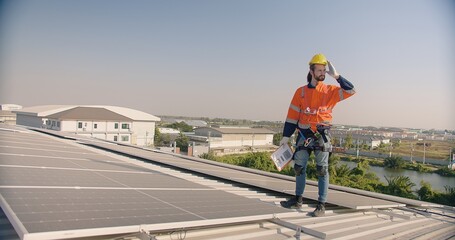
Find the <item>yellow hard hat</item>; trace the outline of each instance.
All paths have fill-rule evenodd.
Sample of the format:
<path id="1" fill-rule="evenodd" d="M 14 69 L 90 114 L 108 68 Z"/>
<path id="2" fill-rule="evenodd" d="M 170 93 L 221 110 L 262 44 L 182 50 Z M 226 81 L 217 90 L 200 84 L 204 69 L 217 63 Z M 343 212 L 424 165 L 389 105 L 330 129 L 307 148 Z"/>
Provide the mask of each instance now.
<path id="1" fill-rule="evenodd" d="M 309 65 L 316 64 L 318 64 L 327 65 L 327 61 L 326 57 L 322 54 L 316 54 L 316 56 L 315 54 L 309 63 Z"/>

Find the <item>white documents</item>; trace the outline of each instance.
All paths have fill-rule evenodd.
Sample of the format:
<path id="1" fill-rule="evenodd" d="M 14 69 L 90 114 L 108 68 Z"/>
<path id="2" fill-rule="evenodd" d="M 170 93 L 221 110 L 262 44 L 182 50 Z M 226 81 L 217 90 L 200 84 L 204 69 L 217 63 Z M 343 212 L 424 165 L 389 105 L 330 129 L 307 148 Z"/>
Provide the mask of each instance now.
<path id="1" fill-rule="evenodd" d="M 273 153 L 272 153 L 271 157 L 274 163 L 278 170 L 279 171 L 280 171 L 291 161 L 293 154 L 293 153 L 288 144 L 285 144 L 281 146 Z"/>

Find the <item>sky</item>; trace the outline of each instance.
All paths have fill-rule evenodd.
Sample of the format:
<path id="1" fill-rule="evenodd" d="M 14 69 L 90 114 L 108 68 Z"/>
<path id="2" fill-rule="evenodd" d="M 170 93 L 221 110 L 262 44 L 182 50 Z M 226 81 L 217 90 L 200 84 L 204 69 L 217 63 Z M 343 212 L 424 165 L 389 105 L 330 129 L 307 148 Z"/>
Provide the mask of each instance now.
<path id="1" fill-rule="evenodd" d="M 337 104 L 333 113 L 333 123 L 350 125 L 455 130 L 455 1 L 450 0 L 318 1 L 232 0 L 145 1 L 91 0 L 63 1 L 56 0 L 34 1 L 0 1 L 0 104 L 18 104 L 23 106 L 80 104 L 85 105 L 109 105 L 127 107 L 158 115 L 280 121 L 285 120 L 290 101 L 296 89 L 306 84 L 309 60 L 315 53 L 323 53 L 333 64 L 339 73 L 354 84 L 357 94 Z M 328 74 L 324 83 L 338 85 Z"/>

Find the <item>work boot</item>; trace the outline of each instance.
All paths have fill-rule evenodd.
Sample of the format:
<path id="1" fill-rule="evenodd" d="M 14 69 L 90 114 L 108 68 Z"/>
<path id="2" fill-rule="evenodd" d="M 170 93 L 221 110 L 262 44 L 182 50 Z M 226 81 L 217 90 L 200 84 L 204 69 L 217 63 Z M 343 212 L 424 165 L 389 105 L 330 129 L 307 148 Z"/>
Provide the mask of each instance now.
<path id="1" fill-rule="evenodd" d="M 325 203 L 318 202 L 316 209 L 313 212 L 313 216 L 316 217 L 320 217 L 325 215 Z"/>
<path id="2" fill-rule="evenodd" d="M 285 207 L 286 208 L 300 209 L 302 206 L 303 201 L 302 200 L 302 196 L 294 196 L 286 201 L 282 201 L 280 202 L 281 206 Z"/>

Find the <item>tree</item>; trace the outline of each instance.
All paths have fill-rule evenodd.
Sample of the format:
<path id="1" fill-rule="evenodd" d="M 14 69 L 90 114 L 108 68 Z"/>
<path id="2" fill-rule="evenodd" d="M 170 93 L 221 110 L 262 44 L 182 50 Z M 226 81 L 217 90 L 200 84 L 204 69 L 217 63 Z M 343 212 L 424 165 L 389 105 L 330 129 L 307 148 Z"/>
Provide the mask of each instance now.
<path id="1" fill-rule="evenodd" d="M 337 168 L 339 161 L 340 163 L 340 157 L 334 154 L 330 154 L 329 160 L 328 163 L 329 172 L 330 176 L 336 174 L 336 166 Z"/>
<path id="2" fill-rule="evenodd" d="M 158 127 L 155 127 L 154 143 L 155 146 L 160 146 L 164 143 L 161 142 L 163 141 L 161 132 L 160 132 Z"/>
<path id="3" fill-rule="evenodd" d="M 364 176 L 370 168 L 368 160 L 362 159 L 357 163 L 357 165 L 354 169 L 350 170 L 352 171 L 352 174 L 357 175 Z"/>
<path id="4" fill-rule="evenodd" d="M 180 132 L 179 137 L 177 137 L 175 141 L 176 141 L 176 146 L 180 148 L 181 151 L 186 152 L 188 151 L 189 138 L 181 133 Z"/>
<path id="5" fill-rule="evenodd" d="M 391 141 L 393 142 L 391 143 L 394 148 L 398 148 L 400 146 L 401 140 L 400 139 L 396 139 Z"/>
<path id="6" fill-rule="evenodd" d="M 171 128 L 176 129 L 182 132 L 192 132 L 193 130 L 193 128 L 184 122 L 182 120 L 181 122 L 177 122 L 170 124 L 169 124 L 165 126 Z"/>
<path id="7" fill-rule="evenodd" d="M 345 139 L 344 146 L 345 148 L 349 149 L 353 146 L 352 141 L 353 141 L 352 139 L 352 135 L 350 134 L 348 134 Z"/>
<path id="8" fill-rule="evenodd" d="M 401 169 L 405 164 L 405 162 L 401 157 L 397 156 L 393 156 L 385 158 L 384 163 L 384 167 L 395 169 Z"/>
<path id="9" fill-rule="evenodd" d="M 273 144 L 277 146 L 279 146 L 280 142 L 282 138 L 282 133 L 275 133 L 273 136 Z"/>
<path id="10" fill-rule="evenodd" d="M 241 162 L 241 166 L 252 168 L 265 171 L 269 171 L 269 172 L 275 169 L 275 165 L 273 163 L 270 159 L 270 154 L 266 152 L 252 152 L 254 153 L 249 153 L 245 155 L 242 155 Z"/>
<path id="11" fill-rule="evenodd" d="M 162 136 L 162 146 L 169 146 L 171 143 L 171 138 L 170 134 L 165 134 L 163 135 Z"/>
<path id="12" fill-rule="evenodd" d="M 421 187 L 417 192 L 417 194 L 420 200 L 424 201 L 428 201 L 433 200 L 434 194 L 431 186 L 430 183 L 426 182 L 422 180 L 420 183 Z"/>
<path id="13" fill-rule="evenodd" d="M 409 198 L 413 199 L 415 197 L 412 192 L 412 187 L 416 186 L 415 185 L 410 179 L 408 176 L 398 176 L 396 177 L 389 178 L 385 177 L 385 178 L 388 184 L 385 188 L 385 193 L 397 196 Z"/>
<path id="14" fill-rule="evenodd" d="M 335 172 L 334 170 L 333 176 L 339 178 L 343 178 L 347 177 L 351 175 L 351 170 L 346 164 L 342 164 L 342 165 L 335 167 Z"/>

